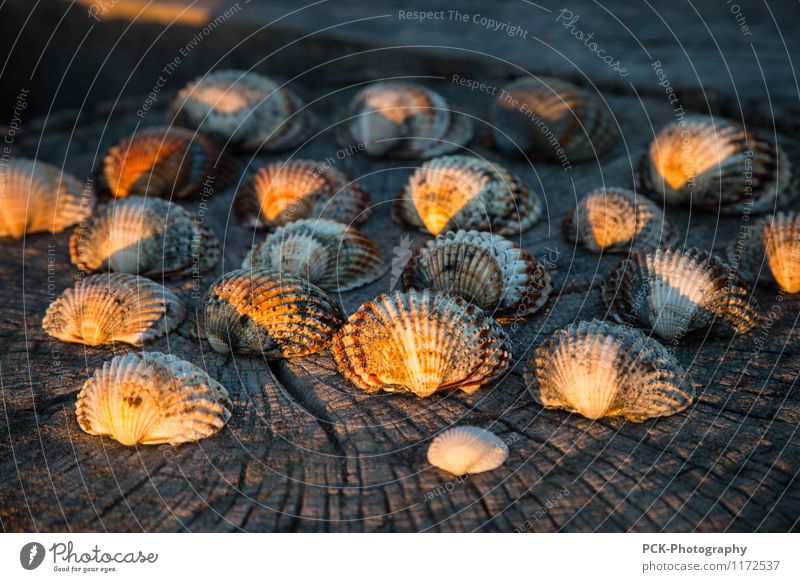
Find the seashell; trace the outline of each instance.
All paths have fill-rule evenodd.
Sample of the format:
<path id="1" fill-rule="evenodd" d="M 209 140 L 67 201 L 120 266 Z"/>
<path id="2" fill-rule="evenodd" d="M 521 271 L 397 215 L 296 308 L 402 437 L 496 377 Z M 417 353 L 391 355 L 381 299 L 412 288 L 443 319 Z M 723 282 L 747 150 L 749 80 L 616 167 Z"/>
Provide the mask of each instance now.
<path id="1" fill-rule="evenodd" d="M 95 275 L 79 280 L 73 288 L 68 289 L 48 307 L 42 323 L 45 332 L 59 340 L 95 346 L 119 342 L 137 345 L 160 337 L 176 328 L 186 316 L 187 310 L 182 301 L 169 289 L 146 278 L 123 273 Z"/>
<path id="2" fill-rule="evenodd" d="M 207 196 L 232 184 L 239 174 L 236 161 L 206 137 L 184 129 L 172 127 L 153 127 L 141 130 L 126 138 L 110 148 L 97 173 L 98 189 L 108 195 L 118 198 L 134 195 L 182 199 L 201 193 Z"/>
<path id="3" fill-rule="evenodd" d="M 151 445 L 167 443 L 174 445 L 194 441 L 211 436 L 220 430 L 230 418 L 232 405 L 226 389 L 197 366 L 171 355 L 155 352 L 138 352 L 117 356 L 95 371 L 93 376 L 86 381 L 78 395 L 76 412 L 80 427 L 89 434 L 97 436 L 109 436 L 124 445 L 147 444 Z"/>
<path id="4" fill-rule="evenodd" d="M 737 214 L 743 212 L 766 212 L 794 198 L 797 193 L 792 166 L 782 150 L 754 131 L 747 130 L 740 124 L 730 120 L 705 116 L 688 116 L 681 122 L 673 122 L 664 127 L 651 143 L 640 164 L 640 180 L 645 193 L 662 199 L 668 203 L 718 211 L 724 214 Z"/>
<path id="5" fill-rule="evenodd" d="M 356 229 L 334 221 L 322 219 L 303 219 L 288 224 L 277 229 L 262 242 L 251 250 L 242 262 L 241 269 L 262 268 L 288 273 L 307 280 L 326 291 L 348 291 L 368 284 L 380 278 L 387 270 L 380 247 L 373 241 Z"/>
<path id="6" fill-rule="evenodd" d="M 474 474 L 493 470 L 499 467 L 507 460 L 509 453 L 506 443 L 492 432 L 475 426 L 459 426 L 448 429 L 437 436 L 431 443 L 428 449 L 427 457 L 429 463 L 454 475 Z"/>
<path id="7" fill-rule="evenodd" d="M 349 105 L 345 118 L 337 129 L 337 139 L 342 146 L 361 145 L 368 155 L 375 157 L 385 156 L 403 159 L 423 159 L 458 151 L 473 138 L 473 124 L 469 117 L 453 111 L 445 99 L 437 92 L 415 83 L 403 81 L 386 81 L 372 84 L 358 92 Z"/>
<path id="8" fill-rule="evenodd" d="M 170 105 L 168 115 L 172 123 L 198 130 L 220 142 L 248 150 L 274 151 L 298 147 L 310 136 L 315 121 L 300 98 L 293 92 L 269 78 L 251 71 L 231 70 L 220 70 L 199 77 L 180 91 Z"/>
<path id="9" fill-rule="evenodd" d="M 692 248 L 687 250 L 643 250 L 632 253 L 629 259 L 623 261 L 615 267 L 600 288 L 602 299 L 614 320 L 651 329 L 660 337 L 667 340 L 677 340 L 693 330 L 712 328 L 723 334 L 743 333 L 754 327 L 758 318 L 755 304 L 741 280 L 723 260 L 704 251 Z"/>
<path id="10" fill-rule="evenodd" d="M 729 249 L 728 258 L 737 268 L 740 276 L 750 283 L 767 282 L 774 284 L 785 291 L 792 294 L 800 292 L 800 213 L 793 211 L 777 213 L 774 217 L 765 217 L 755 222 L 751 228 L 741 232 L 742 238 L 733 242 Z"/>
<path id="11" fill-rule="evenodd" d="M 4 164 L 0 186 L 0 237 L 22 238 L 26 234 L 46 232 L 56 234 L 79 222 L 92 211 L 95 201 L 94 196 L 84 190 L 83 185 L 78 179 L 56 167 L 41 161 L 19 158 L 15 158 Z"/>
<path id="12" fill-rule="evenodd" d="M 243 183 L 236 195 L 234 207 L 240 220 L 248 227 L 270 228 L 305 218 L 325 218 L 349 225 L 362 223 L 370 214 L 370 197 L 365 191 L 347 176 L 335 169 L 313 161 L 293 160 L 274 163 L 257 170 L 255 174 Z"/>
<path id="13" fill-rule="evenodd" d="M 671 246 L 677 241 L 677 231 L 667 219 L 662 211 L 651 201 L 631 191 L 619 188 L 593 190 L 581 199 L 574 209 L 567 213 L 562 224 L 562 232 L 567 240 L 581 244 L 592 252 L 627 252 L 633 249 L 666 247 Z"/>
<path id="14" fill-rule="evenodd" d="M 458 298 L 453 298 L 426 291 L 383 295 L 362 305 L 346 322 L 334 338 L 331 349 L 339 371 L 356 386 L 368 392 L 387 391 L 409 391 L 420 397 L 427 397 L 438 391 L 458 389 L 470 394 L 499 377 L 509 366 L 511 346 L 509 338 L 497 323 L 476 307 Z"/>
<path id="15" fill-rule="evenodd" d="M 470 229 L 491 231 L 501 235 L 518 233 L 532 226 L 542 214 L 543 204 L 540 196 L 532 192 L 520 178 L 499 166 L 475 157 L 463 156 L 445 156 L 426 162 L 410 177 L 393 208 L 395 218 L 412 226 L 435 235 L 452 230 Z"/>
<path id="16" fill-rule="evenodd" d="M 216 264 L 221 256 L 220 243 L 210 228 L 196 220 L 191 214 L 180 206 L 159 198 L 132 196 L 99 206 L 96 213 L 74 230 L 70 243 L 71 261 L 81 270 L 86 272 L 104 270 L 143 275 L 177 275 L 205 272 Z"/>
<path id="17" fill-rule="evenodd" d="M 225 274 L 210 287 L 204 302 L 204 323 L 206 339 L 214 350 L 225 353 L 232 351 L 245 354 L 261 353 L 268 358 L 291 358 L 313 354 L 327 347 L 333 334 L 342 325 L 343 315 L 338 305 L 319 288 L 296 276 L 257 268 L 246 270 L 236 270 Z"/>
<path id="18" fill-rule="evenodd" d="M 409 260 L 402 275 L 405 288 L 423 289 L 428 288 L 443 294 L 456 295 L 481 308 L 497 320 L 519 318 L 533 314 L 545 304 L 552 290 L 552 283 L 548 274 L 540 265 L 535 257 L 514 243 L 498 235 L 476 231 L 456 231 L 440 235 L 415 252 Z"/>
<path id="19" fill-rule="evenodd" d="M 495 143 L 500 150 L 513 155 L 526 154 L 533 158 L 560 162 L 564 164 L 575 161 L 596 159 L 611 149 L 619 139 L 614 118 L 607 108 L 596 96 L 563 80 L 546 77 L 526 77 L 518 79 L 507 85 L 495 100 L 491 112 L 492 131 Z"/>
<path id="20" fill-rule="evenodd" d="M 605 417 L 620 416 L 634 422 L 675 414 L 687 408 L 693 401 L 695 394 L 694 383 L 672 354 L 661 344 L 638 330 L 607 322 L 594 320 L 577 322 L 557 331 L 536 348 L 524 371 L 523 378 L 535 401 L 546 408 L 564 409 L 594 420 Z"/>

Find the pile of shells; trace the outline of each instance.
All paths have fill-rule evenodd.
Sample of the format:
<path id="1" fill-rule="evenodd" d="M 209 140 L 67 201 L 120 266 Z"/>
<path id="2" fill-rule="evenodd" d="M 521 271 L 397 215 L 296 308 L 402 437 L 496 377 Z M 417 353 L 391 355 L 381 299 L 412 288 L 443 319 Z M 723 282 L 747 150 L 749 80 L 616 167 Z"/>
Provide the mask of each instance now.
<path id="1" fill-rule="evenodd" d="M 730 261 L 736 266 L 741 277 L 750 283 L 765 282 L 770 283 L 791 294 L 800 292 L 800 212 L 778 212 L 774 217 L 764 217 L 755 222 L 751 228 L 740 233 L 741 238 L 731 243 L 728 253 Z"/>
<path id="2" fill-rule="evenodd" d="M 508 447 L 505 442 L 496 435 L 488 430 L 473 426 L 459 426 L 448 429 L 436 437 L 431 443 L 428 449 L 427 456 L 429 463 L 454 475 L 474 474 L 493 470 L 501 466 L 507 460 L 509 453 Z"/>

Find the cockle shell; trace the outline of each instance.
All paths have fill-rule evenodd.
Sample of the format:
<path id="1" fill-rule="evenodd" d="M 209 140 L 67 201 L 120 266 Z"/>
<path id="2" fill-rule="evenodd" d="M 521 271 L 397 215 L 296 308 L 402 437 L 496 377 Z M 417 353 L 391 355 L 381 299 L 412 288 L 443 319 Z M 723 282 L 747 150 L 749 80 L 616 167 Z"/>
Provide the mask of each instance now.
<path id="1" fill-rule="evenodd" d="M 601 297 L 614 320 L 651 329 L 664 340 L 676 340 L 695 330 L 712 328 L 722 334 L 744 333 L 755 326 L 758 318 L 756 305 L 742 281 L 722 259 L 694 248 L 686 250 L 661 249 L 637 251 L 616 266 L 601 285 Z"/>
<path id="2" fill-rule="evenodd" d="M 499 166 L 475 157 L 463 156 L 444 156 L 425 163 L 410 177 L 393 208 L 395 218 L 419 229 L 435 235 L 452 230 L 467 229 L 484 230 L 503 235 L 518 233 L 532 226 L 542 214 L 543 206 L 541 197 L 530 190 L 520 178 Z"/>
<path id="3" fill-rule="evenodd" d="M 533 158 L 567 163 L 598 158 L 612 148 L 618 141 L 618 133 L 614 119 L 607 107 L 594 95 L 563 80 L 545 77 L 538 78 L 526 77 L 518 79 L 505 87 L 496 98 L 491 112 L 492 130 L 496 146 L 505 152 L 517 155 L 526 154 Z"/>
<path id="4" fill-rule="evenodd" d="M 169 443 L 175 445 L 208 437 L 219 431 L 230 418 L 232 405 L 226 389 L 197 366 L 171 355 L 155 352 L 132 352 L 114 358 L 95 371 L 94 375 L 85 382 L 78 396 L 76 412 L 79 424 L 84 431 L 94 436 L 109 436 L 124 445 Z"/>
<path id="5" fill-rule="evenodd" d="M 95 213 L 75 229 L 70 241 L 70 251 L 73 264 L 83 271 L 107 270 L 143 275 L 169 274 L 180 275 L 195 272 L 201 273 L 213 267 L 221 257 L 221 248 L 218 240 L 210 228 L 197 220 L 187 211 L 180 206 L 159 198 L 132 196 L 100 205 Z"/>
<path id="6" fill-rule="evenodd" d="M 427 288 L 441 293 L 459 296 L 483 309 L 495 319 L 522 318 L 535 312 L 545 304 L 552 290 L 551 279 L 535 257 L 516 244 L 498 235 L 476 231 L 456 231 L 440 235 L 416 251 L 409 260 L 402 275 L 405 288 L 423 289 Z"/>
<path id="7" fill-rule="evenodd" d="M 385 391 L 409 391 L 420 397 L 427 397 L 438 391 L 458 389 L 470 394 L 499 377 L 509 366 L 511 346 L 509 338 L 497 323 L 476 307 L 458 298 L 453 298 L 426 291 L 413 291 L 381 296 L 364 304 L 350 317 L 334 338 L 331 349 L 339 371 L 356 386 L 368 392 Z"/>
<path id="8" fill-rule="evenodd" d="M 349 225 L 358 224 L 366 220 L 370 212 L 370 197 L 361 187 L 344 174 L 321 163 L 303 160 L 293 160 L 274 163 L 258 169 L 249 179 L 245 180 L 236 195 L 234 206 L 239 218 L 245 226 L 267 228 L 284 225 L 303 218 L 325 218 Z"/>
<path id="9" fill-rule="evenodd" d="M 186 316 L 187 310 L 182 301 L 167 288 L 146 278 L 123 273 L 112 273 L 95 275 L 79 280 L 73 288 L 68 289 L 49 306 L 42 323 L 44 331 L 62 341 L 79 343 L 94 346 L 119 342 L 138 345 L 162 336 L 176 328 Z"/>
<path id="10" fill-rule="evenodd" d="M 89 192 L 84 192 L 83 184 L 72 175 L 62 172 L 59 168 L 38 160 L 14 158 L 2 169 L 0 184 L 0 237 L 22 238 L 26 233 L 49 232 L 55 234 L 80 221 L 91 212 L 95 202 L 94 196 Z"/>
<path id="11" fill-rule="evenodd" d="M 222 143 L 250 150 L 274 151 L 296 147 L 309 137 L 314 124 L 314 119 L 300 98 L 292 91 L 269 78 L 250 71 L 230 70 L 220 70 L 199 77 L 180 91 L 169 107 L 169 117 L 173 123 L 197 130 Z"/>
<path id="12" fill-rule="evenodd" d="M 673 204 L 712 210 L 727 214 L 737 214 L 743 212 L 766 212 L 793 199 L 798 194 L 791 164 L 781 149 L 754 131 L 746 129 L 736 121 L 705 116 L 687 116 L 681 123 L 673 122 L 664 127 L 651 143 L 641 162 L 639 174 L 644 192 Z"/>
<path id="13" fill-rule="evenodd" d="M 748 282 L 755 283 L 760 281 L 772 283 L 789 293 L 800 293 L 800 213 L 793 211 L 777 213 L 774 217 L 764 217 L 754 223 L 752 227 L 740 233 L 740 237 L 731 244 L 728 253 L 729 260 L 738 270 L 739 275 Z"/>
<path id="14" fill-rule="evenodd" d="M 225 353 L 232 351 L 245 354 L 261 353 L 268 358 L 291 358 L 313 354 L 327 347 L 333 334 L 342 325 L 343 315 L 338 304 L 317 287 L 305 280 L 288 274 L 255 268 L 226 273 L 211 286 L 204 301 L 204 331 L 207 339 L 214 350 Z"/>
<path id="15" fill-rule="evenodd" d="M 582 198 L 573 210 L 567 213 L 562 224 L 562 231 L 567 240 L 581 244 L 592 252 L 627 252 L 633 249 L 667 247 L 673 245 L 677 239 L 677 232 L 661 210 L 650 200 L 631 191 L 619 188 L 593 190 Z"/>
<path id="16" fill-rule="evenodd" d="M 485 429 L 473 426 L 457 426 L 443 432 L 432 441 L 428 449 L 427 457 L 429 463 L 454 475 L 474 474 L 493 470 L 501 466 L 507 460 L 509 453 L 508 447 L 505 442 L 493 433 Z"/>
<path id="17" fill-rule="evenodd" d="M 368 155 L 376 157 L 385 156 L 404 159 L 424 159 L 457 151 L 471 140 L 473 135 L 473 124 L 469 117 L 453 111 L 445 99 L 434 91 L 415 83 L 403 81 L 386 81 L 372 84 L 358 92 L 349 105 L 346 118 L 338 127 L 337 138 L 342 146 L 361 144 Z"/>
<path id="18" fill-rule="evenodd" d="M 594 420 L 619 415 L 632 422 L 641 422 L 649 418 L 668 416 L 686 409 L 693 401 L 695 390 L 692 380 L 671 353 L 657 341 L 634 329 L 612 323 L 595 320 L 575 323 L 557 331 L 536 348 L 523 374 L 524 380 L 535 401 L 546 408 L 564 409 Z"/>
<path id="19" fill-rule="evenodd" d="M 242 263 L 242 269 L 261 268 L 284 272 L 307 280 L 326 291 L 348 291 L 375 281 L 388 270 L 380 248 L 376 243 L 356 229 L 334 221 L 323 219 L 303 219 L 286 225 L 277 229 L 247 254 Z"/>

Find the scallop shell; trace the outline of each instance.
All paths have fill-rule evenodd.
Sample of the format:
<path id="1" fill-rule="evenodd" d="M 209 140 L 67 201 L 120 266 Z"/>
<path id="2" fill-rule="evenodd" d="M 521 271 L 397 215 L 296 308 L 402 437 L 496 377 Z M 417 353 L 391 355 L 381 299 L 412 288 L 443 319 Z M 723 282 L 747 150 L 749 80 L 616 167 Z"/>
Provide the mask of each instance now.
<path id="1" fill-rule="evenodd" d="M 619 188 L 594 190 L 581 199 L 574 209 L 567 213 L 562 224 L 562 231 L 567 240 L 581 244 L 592 252 L 627 252 L 633 249 L 666 247 L 671 246 L 677 241 L 677 231 L 667 219 L 662 211 L 651 201 L 631 191 Z"/>
<path id="2" fill-rule="evenodd" d="M 175 445 L 212 436 L 222 428 L 230 418 L 232 405 L 226 389 L 195 365 L 171 355 L 155 352 L 139 352 L 117 356 L 95 371 L 94 375 L 85 382 L 78 396 L 76 412 L 79 424 L 84 431 L 94 436 L 109 436 L 124 445 L 169 443 Z"/>
<path id="3" fill-rule="evenodd" d="M 42 323 L 45 332 L 59 340 L 95 346 L 119 342 L 138 345 L 160 337 L 176 328 L 186 316 L 187 310 L 181 300 L 168 289 L 146 278 L 122 273 L 93 275 L 81 280 L 72 288 L 68 289 L 49 306 Z"/>
<path id="4" fill-rule="evenodd" d="M 797 192 L 792 166 L 781 149 L 753 131 L 747 130 L 739 123 L 729 120 L 704 116 L 687 116 L 683 121 L 670 123 L 660 131 L 652 142 L 640 165 L 640 179 L 645 193 L 661 198 L 670 204 L 695 207 L 730 214 L 745 212 L 767 212 L 795 197 Z"/>
<path id="5" fill-rule="evenodd" d="M 403 159 L 423 159 L 454 152 L 466 145 L 473 138 L 473 124 L 469 117 L 452 111 L 446 100 L 436 92 L 415 83 L 400 81 L 387 81 L 372 84 L 358 92 L 348 107 L 347 118 L 338 126 L 337 139 L 343 146 L 360 145 L 368 155 L 375 157 L 385 156 Z"/>
<path id="6" fill-rule="evenodd" d="M 430 444 L 427 455 L 429 463 L 454 475 L 474 474 L 493 470 L 499 467 L 507 460 L 509 453 L 506 443 L 492 432 L 475 426 L 461 426 L 448 429 L 436 437 Z"/>
<path id="7" fill-rule="evenodd" d="M 499 166 L 478 158 L 466 156 L 445 156 L 426 162 L 410 177 L 395 204 L 393 211 L 396 219 L 435 235 L 452 230 L 464 229 L 487 230 L 503 235 L 518 233 L 532 226 L 541 216 L 543 209 L 542 200 L 518 177 Z"/>
<path id="8" fill-rule="evenodd" d="M 491 113 L 492 129 L 494 140 L 498 148 L 507 153 L 518 155 L 522 153 L 534 158 L 565 163 L 576 161 L 596 159 L 612 148 L 618 142 L 618 134 L 613 117 L 605 105 L 593 95 L 563 80 L 545 77 L 538 78 L 524 77 L 516 80 L 504 88 L 494 102 Z"/>
<path id="9" fill-rule="evenodd" d="M 24 234 L 47 232 L 55 234 L 79 222 L 92 211 L 95 201 L 93 194 L 84 191 L 83 184 L 72 175 L 62 172 L 59 168 L 38 160 L 15 158 L 3 165 L 0 184 L 0 237 L 22 238 Z"/>
<path id="10" fill-rule="evenodd" d="M 755 222 L 751 228 L 740 233 L 741 238 L 731 244 L 728 255 L 730 262 L 736 266 L 741 277 L 750 283 L 769 282 L 789 293 L 800 293 L 800 212 L 778 212 L 774 217 L 765 217 Z"/>
<path id="11" fill-rule="evenodd" d="M 197 130 L 220 142 L 249 150 L 275 151 L 297 147 L 310 136 L 314 123 L 313 117 L 296 94 L 269 78 L 250 71 L 222 70 L 210 73 L 198 78 L 180 91 L 169 107 L 169 117 L 173 123 Z"/>
<path id="12" fill-rule="evenodd" d="M 248 253 L 242 263 L 242 270 L 257 267 L 288 273 L 307 280 L 326 291 L 348 291 L 368 284 L 380 278 L 387 270 L 380 247 L 373 241 L 356 229 L 337 222 L 323 219 L 303 219 L 279 228 Z"/>
<path id="13" fill-rule="evenodd" d="M 618 322 L 641 326 L 650 329 L 664 340 L 677 340 L 693 330 L 713 328 L 722 334 L 744 333 L 754 327 L 758 318 L 756 307 L 743 282 L 722 259 L 694 248 L 686 250 L 661 249 L 636 251 L 626 260 L 617 265 L 601 286 L 601 296 L 613 319 Z"/>
<path id="14" fill-rule="evenodd" d="M 370 196 L 346 175 L 321 163 L 303 160 L 274 163 L 259 169 L 243 183 L 236 195 L 234 206 L 240 220 L 248 227 L 269 228 L 284 225 L 303 218 L 325 218 L 349 225 L 362 223 L 370 214 Z"/>
<path id="15" fill-rule="evenodd" d="M 634 329 L 606 322 L 596 320 L 575 323 L 557 331 L 537 347 L 523 374 L 524 380 L 535 401 L 546 408 L 565 409 L 593 420 L 619 415 L 632 422 L 641 422 L 649 418 L 668 416 L 686 409 L 692 402 L 695 395 L 694 385 L 687 373 L 667 349 L 657 341 Z"/>
<path id="16" fill-rule="evenodd" d="M 509 366 L 511 346 L 509 338 L 499 325 L 475 306 L 468 304 L 461 299 L 444 296 L 426 291 L 420 292 L 413 291 L 381 296 L 364 304 L 350 317 L 333 339 L 332 352 L 338 368 L 345 378 L 367 392 L 388 391 L 409 391 L 420 397 L 427 397 L 438 391 L 458 389 L 470 394 L 499 377 Z"/>
<path id="17" fill-rule="evenodd" d="M 108 270 L 141 275 L 202 273 L 213 267 L 221 258 L 221 248 L 218 240 L 211 229 L 198 221 L 187 211 L 180 206 L 159 198 L 131 196 L 98 207 L 94 215 L 75 229 L 70 241 L 70 251 L 73 264 L 83 271 Z"/>
<path id="18" fill-rule="evenodd" d="M 402 276 L 405 288 L 423 289 L 427 288 L 441 293 L 459 296 L 483 309 L 496 319 L 507 318 L 521 318 L 532 314 L 545 304 L 552 290 L 552 283 L 549 276 L 534 256 L 512 242 L 498 235 L 476 231 L 457 231 L 438 236 L 414 253 L 408 262 Z"/>
<path id="19" fill-rule="evenodd" d="M 248 270 L 235 270 L 224 275 L 213 284 L 207 293 L 204 304 L 204 332 L 209 343 L 217 352 L 261 353 L 268 358 L 291 358 L 313 354 L 327 347 L 333 334 L 342 325 L 343 315 L 338 305 L 319 288 L 292 275 L 257 268 Z"/>

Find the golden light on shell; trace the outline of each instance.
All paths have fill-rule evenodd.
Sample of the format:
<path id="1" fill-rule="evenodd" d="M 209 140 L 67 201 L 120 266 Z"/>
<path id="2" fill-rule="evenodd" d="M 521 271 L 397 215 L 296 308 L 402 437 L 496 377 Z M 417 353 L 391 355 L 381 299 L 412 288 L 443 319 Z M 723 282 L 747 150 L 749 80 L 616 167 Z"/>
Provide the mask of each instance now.
<path id="1" fill-rule="evenodd" d="M 475 474 L 494 470 L 501 466 L 507 459 L 509 455 L 508 447 L 505 442 L 492 432 L 475 426 L 458 426 L 446 430 L 433 439 L 428 449 L 427 458 L 430 464 L 454 475 Z"/>
<path id="2" fill-rule="evenodd" d="M 739 236 L 729 244 L 728 255 L 731 263 L 737 266 L 738 274 L 750 283 L 769 283 L 791 294 L 800 293 L 800 213 L 793 211 L 777 212 L 774 216 L 766 216 L 754 222 L 751 228 L 740 231 Z"/>

